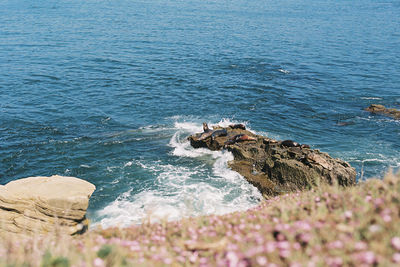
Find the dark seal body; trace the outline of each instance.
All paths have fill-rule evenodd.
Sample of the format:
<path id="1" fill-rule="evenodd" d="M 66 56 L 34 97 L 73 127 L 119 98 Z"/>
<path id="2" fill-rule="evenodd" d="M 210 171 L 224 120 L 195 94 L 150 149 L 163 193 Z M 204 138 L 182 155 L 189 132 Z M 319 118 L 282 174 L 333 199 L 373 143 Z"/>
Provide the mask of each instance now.
<path id="1" fill-rule="evenodd" d="M 248 141 L 254 141 L 258 140 L 254 137 L 251 137 L 245 134 L 238 134 L 240 135 L 236 135 L 231 138 L 227 141 L 226 140 L 225 145 L 229 145 L 233 144 L 237 142 Z"/>
<path id="2" fill-rule="evenodd" d="M 282 147 L 283 146 L 290 147 L 300 147 L 300 144 L 296 142 L 295 142 L 292 140 L 285 140 L 281 142 Z"/>
<path id="3" fill-rule="evenodd" d="M 232 124 L 234 125 L 229 125 L 230 128 L 235 129 L 239 129 L 246 130 L 246 128 L 244 124 Z"/>
<path id="4" fill-rule="evenodd" d="M 221 136 L 227 136 L 227 131 L 226 129 L 222 129 L 220 130 L 216 130 L 212 132 L 211 137 L 213 141 L 216 137 Z"/>
<path id="5" fill-rule="evenodd" d="M 310 148 L 310 146 L 306 144 L 300 144 L 296 142 L 295 142 L 292 140 L 285 140 L 281 142 L 280 145 L 287 147 L 295 147 L 306 148 Z"/>
<path id="6" fill-rule="evenodd" d="M 208 125 L 204 121 L 203 126 L 203 133 L 201 133 L 200 138 L 199 136 L 198 140 L 204 140 L 211 136 L 213 132 L 213 130 L 209 129 Z"/>

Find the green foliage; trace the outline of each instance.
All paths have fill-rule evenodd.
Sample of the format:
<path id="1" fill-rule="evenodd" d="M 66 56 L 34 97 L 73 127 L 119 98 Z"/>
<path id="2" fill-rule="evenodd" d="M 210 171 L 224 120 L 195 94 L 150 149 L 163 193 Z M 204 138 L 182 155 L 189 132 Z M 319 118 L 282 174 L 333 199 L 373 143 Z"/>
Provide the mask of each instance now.
<path id="1" fill-rule="evenodd" d="M 69 267 L 70 265 L 69 259 L 68 258 L 59 256 L 60 257 L 53 257 L 50 251 L 47 250 L 44 255 L 42 259 L 42 262 L 41 267 Z"/>
<path id="2" fill-rule="evenodd" d="M 113 251 L 114 250 L 113 246 L 109 245 L 103 245 L 99 250 L 97 253 L 97 256 L 103 259 L 104 259 L 110 255 Z"/>

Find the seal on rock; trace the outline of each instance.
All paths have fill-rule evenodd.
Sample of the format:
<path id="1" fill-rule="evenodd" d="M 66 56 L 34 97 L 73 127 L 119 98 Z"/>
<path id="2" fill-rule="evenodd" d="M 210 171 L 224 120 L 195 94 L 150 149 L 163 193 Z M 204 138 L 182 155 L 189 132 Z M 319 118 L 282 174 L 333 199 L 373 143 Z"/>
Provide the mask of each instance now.
<path id="1" fill-rule="evenodd" d="M 246 130 L 246 128 L 244 124 L 233 124 L 228 126 L 232 129 L 239 129 Z"/>
<path id="2" fill-rule="evenodd" d="M 254 141 L 258 140 L 254 137 L 249 136 L 246 134 L 239 134 L 234 136 L 225 142 L 225 145 L 229 145 L 233 144 L 237 142 L 248 141 Z"/>
<path id="3" fill-rule="evenodd" d="M 204 140 L 211 136 L 214 131 L 210 129 L 209 128 L 206 122 L 203 122 L 203 133 L 201 133 L 200 138 L 199 136 L 198 140 Z"/>
<path id="4" fill-rule="evenodd" d="M 281 142 L 280 145 L 287 147 L 297 147 L 306 148 L 310 148 L 310 146 L 306 144 L 300 144 L 296 142 L 295 142 L 292 140 L 285 140 Z"/>
<path id="5" fill-rule="evenodd" d="M 212 140 L 215 140 L 216 137 L 221 136 L 227 136 L 227 131 L 226 129 L 222 129 L 220 130 L 216 130 L 212 132 L 211 136 Z"/>

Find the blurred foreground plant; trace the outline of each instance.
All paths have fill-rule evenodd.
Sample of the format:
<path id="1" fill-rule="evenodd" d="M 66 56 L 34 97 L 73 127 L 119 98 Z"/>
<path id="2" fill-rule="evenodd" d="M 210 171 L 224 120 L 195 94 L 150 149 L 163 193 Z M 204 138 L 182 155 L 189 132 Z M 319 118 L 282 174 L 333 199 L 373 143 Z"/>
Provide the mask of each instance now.
<path id="1" fill-rule="evenodd" d="M 319 185 L 310 191 L 296 192 L 265 200 L 257 207 L 244 212 L 238 212 L 221 216 L 213 215 L 170 222 L 164 221 L 152 224 L 147 222 L 139 226 L 124 228 L 94 229 L 82 236 L 51 236 L 30 238 L 14 237 L 4 238 L 0 243 L 0 265 L 7 266 L 162 266 L 170 265 L 177 266 L 346 266 L 393 266 L 400 265 L 400 176 L 389 173 L 382 179 L 370 179 L 353 187 L 342 188 L 336 185 Z"/>

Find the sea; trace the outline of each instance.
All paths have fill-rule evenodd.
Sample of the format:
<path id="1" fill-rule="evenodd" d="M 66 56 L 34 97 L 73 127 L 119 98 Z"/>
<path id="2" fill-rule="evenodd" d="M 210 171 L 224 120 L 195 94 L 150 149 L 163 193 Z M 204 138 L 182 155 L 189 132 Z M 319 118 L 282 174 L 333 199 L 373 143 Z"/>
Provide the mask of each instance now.
<path id="1" fill-rule="evenodd" d="M 186 138 L 191 134 L 202 131 L 202 123 L 225 125 L 243 123 L 254 132 L 275 139 L 291 139 L 349 162 L 357 170 L 357 179 L 382 178 L 387 170 L 397 171 L 400 166 L 400 120 L 368 113 L 363 109 L 374 103 L 400 109 L 400 1 L 396 0 L 228 0 L 0 0 L 0 185 L 23 177 L 61 175 L 78 177 L 94 184 L 97 188 L 90 200 L 88 216 L 94 226 L 124 226 L 159 220 L 176 220 L 184 217 L 226 213 L 248 209 L 257 205 L 261 199 L 260 193 L 241 176 L 227 167 L 227 162 L 234 158 L 228 151 L 211 152 L 205 149 L 192 149 Z"/>

